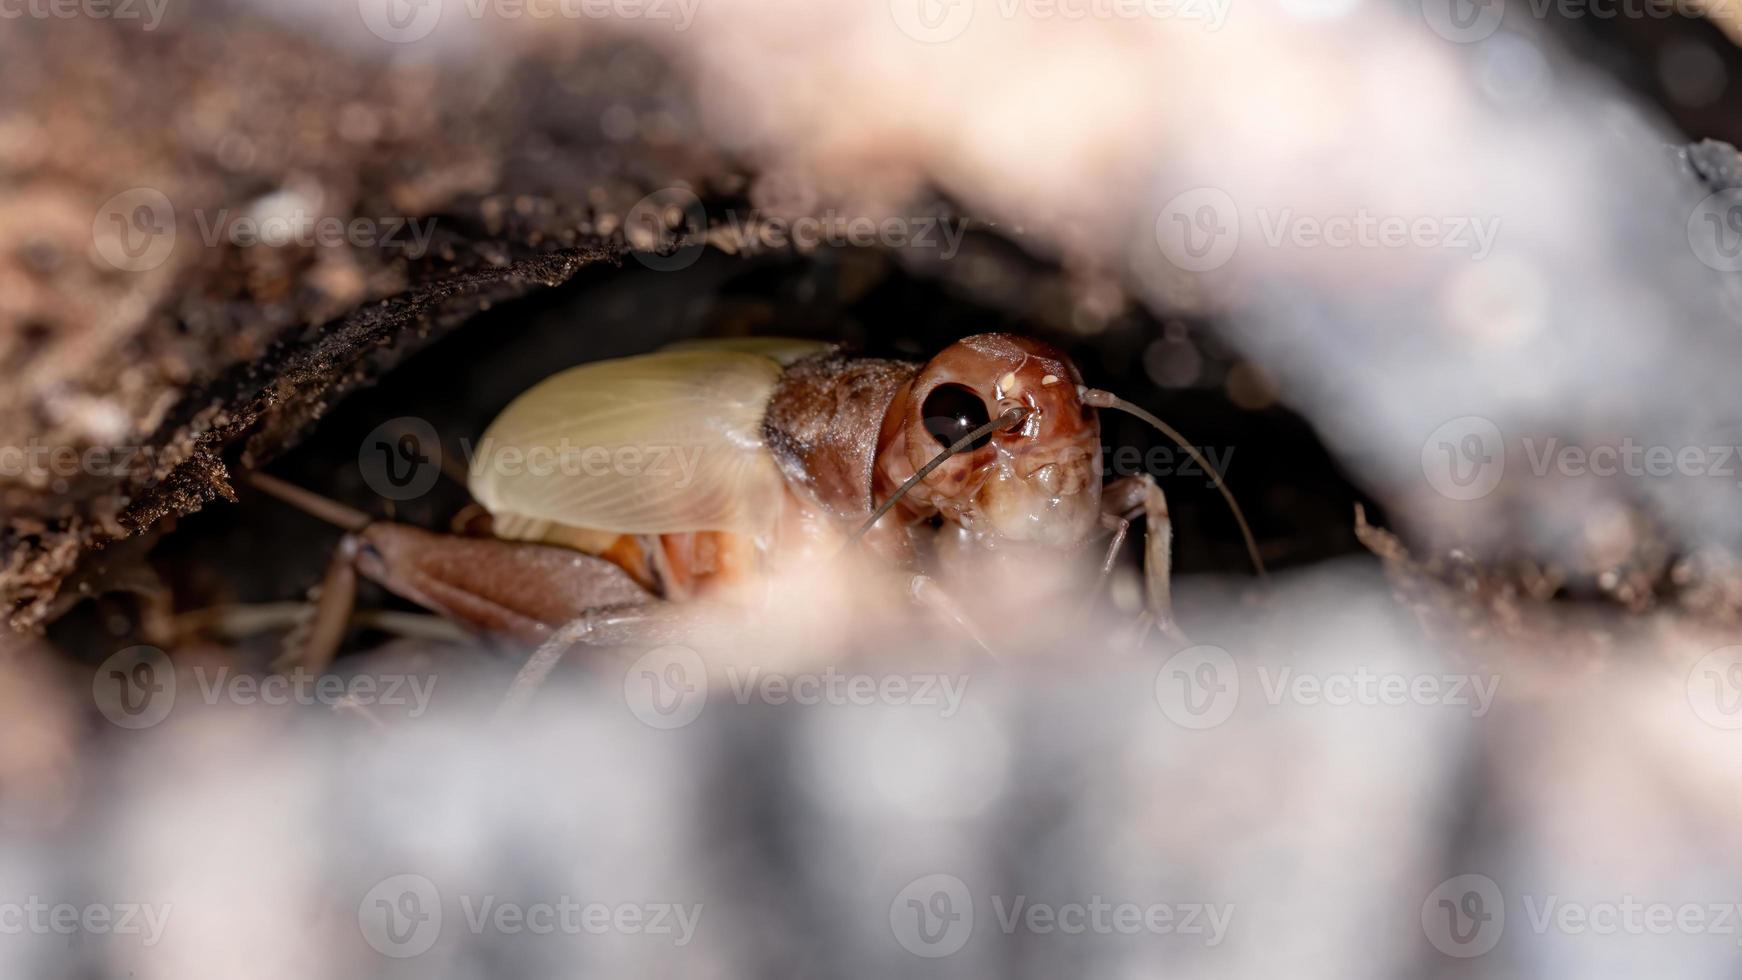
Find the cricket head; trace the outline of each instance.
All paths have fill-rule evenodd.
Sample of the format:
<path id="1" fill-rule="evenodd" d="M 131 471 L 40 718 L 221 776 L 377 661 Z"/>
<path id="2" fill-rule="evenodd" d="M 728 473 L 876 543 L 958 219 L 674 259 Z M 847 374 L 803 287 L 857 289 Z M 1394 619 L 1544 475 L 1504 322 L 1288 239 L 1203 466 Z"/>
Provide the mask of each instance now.
<path id="1" fill-rule="evenodd" d="M 967 446 L 939 463 L 908 492 L 922 508 L 928 507 L 981 538 L 1064 547 L 1079 545 L 1093 534 L 1099 517 L 1102 482 L 1099 464 L 1100 432 L 1096 410 L 1083 403 L 1080 373 L 1064 354 L 1045 342 L 1010 334 L 983 334 L 954 343 L 927 362 L 891 408 L 885 422 L 886 447 L 879 460 L 884 476 L 896 483 L 909 479 L 951 446 L 983 429 Z M 1010 424 L 987 426 L 1004 416 Z"/>

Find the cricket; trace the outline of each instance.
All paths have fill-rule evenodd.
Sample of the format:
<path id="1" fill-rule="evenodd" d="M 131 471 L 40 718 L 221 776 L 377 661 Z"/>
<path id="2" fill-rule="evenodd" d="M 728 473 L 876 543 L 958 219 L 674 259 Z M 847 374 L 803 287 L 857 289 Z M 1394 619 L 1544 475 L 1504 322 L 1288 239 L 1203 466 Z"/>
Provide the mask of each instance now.
<path id="1" fill-rule="evenodd" d="M 359 574 L 470 631 L 537 647 L 515 678 L 508 701 L 525 702 L 571 646 L 663 643 L 681 629 L 685 604 L 721 597 L 771 569 L 827 561 L 859 549 L 890 574 L 916 607 L 995 655 L 992 644 L 939 571 L 960 555 L 1052 561 L 1100 547 L 1099 579 L 1108 576 L 1136 519 L 1143 520 L 1143 607 L 1137 632 L 1184 641 L 1172 613 L 1169 579 L 1172 526 L 1164 493 L 1148 473 L 1103 480 L 1099 411 L 1125 411 L 1145 420 L 1193 456 L 1231 506 L 1256 571 L 1265 574 L 1256 541 L 1222 477 L 1175 428 L 1114 394 L 1086 387 L 1075 364 L 1049 343 L 1011 333 L 962 338 L 923 363 L 857 355 L 833 344 L 772 338 L 686 341 L 649 354 L 588 363 L 559 372 L 522 393 L 488 426 L 482 441 L 488 454 L 526 458 L 556 445 L 683 447 L 697 463 L 683 482 L 664 471 L 551 472 L 486 464 L 468 470 L 468 489 L 478 508 L 463 533 L 441 533 L 368 515 L 267 475 L 255 474 L 253 485 L 345 530 L 303 628 L 292 632 L 281 667 L 319 670 L 332 661 L 352 613 Z"/>

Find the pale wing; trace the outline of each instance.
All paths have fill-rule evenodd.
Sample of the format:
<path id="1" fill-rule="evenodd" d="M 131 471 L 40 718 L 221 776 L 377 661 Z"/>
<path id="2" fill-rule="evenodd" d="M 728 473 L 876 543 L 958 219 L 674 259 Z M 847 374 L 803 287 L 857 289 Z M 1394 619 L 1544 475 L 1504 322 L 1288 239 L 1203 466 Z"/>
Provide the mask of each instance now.
<path id="1" fill-rule="evenodd" d="M 758 355 L 770 358 L 785 367 L 802 358 L 831 349 L 835 345 L 818 341 L 778 337 L 730 337 L 726 338 L 705 338 L 680 341 L 665 346 L 661 351 L 727 351 Z"/>
<path id="2" fill-rule="evenodd" d="M 583 365 L 554 375 L 520 395 L 488 428 L 470 465 L 470 488 L 474 498 L 494 515 L 509 522 L 547 521 L 579 528 L 631 534 L 725 531 L 759 536 L 771 530 L 784 497 L 784 480 L 763 445 L 762 425 L 768 401 L 783 369 L 770 357 L 727 351 L 671 351 Z"/>

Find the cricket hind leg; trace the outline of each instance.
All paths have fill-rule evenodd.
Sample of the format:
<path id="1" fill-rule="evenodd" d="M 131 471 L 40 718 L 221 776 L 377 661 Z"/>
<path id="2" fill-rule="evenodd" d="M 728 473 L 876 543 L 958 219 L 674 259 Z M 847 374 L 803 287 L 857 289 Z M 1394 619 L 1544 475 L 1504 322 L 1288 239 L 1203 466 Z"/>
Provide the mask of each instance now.
<path id="1" fill-rule="evenodd" d="M 623 563 L 560 545 L 495 537 L 436 533 L 405 524 L 371 520 L 367 515 L 261 473 L 251 478 L 256 487 L 346 530 L 331 561 L 310 615 L 299 627 L 279 662 L 280 668 L 322 670 L 331 662 L 350 624 L 359 573 L 399 596 L 478 634 L 508 637 L 530 645 L 548 646 L 555 632 L 573 642 L 628 643 L 651 634 L 648 624 L 670 619 L 647 612 L 669 605 Z"/>
<path id="2" fill-rule="evenodd" d="M 513 639 L 531 645 L 542 643 L 558 629 L 599 610 L 664 605 L 660 598 L 611 561 L 557 546 L 440 534 L 403 524 L 375 522 L 345 536 L 330 564 L 311 615 L 280 664 L 318 671 L 330 663 L 349 625 L 358 575 L 371 579 L 395 594 L 443 616 L 474 633 Z"/>
<path id="3" fill-rule="evenodd" d="M 520 668 L 501 705 L 500 714 L 513 714 L 527 705 L 570 648 L 577 645 L 628 646 L 674 642 L 693 633 L 702 614 L 691 605 L 669 603 L 639 583 L 629 572 L 610 560 L 558 546 L 487 538 L 466 538 L 436 534 L 406 525 L 369 526 L 362 534 L 357 556 L 359 571 L 398 594 L 482 632 L 506 636 L 537 647 Z"/>
<path id="4" fill-rule="evenodd" d="M 322 673 L 332 663 L 348 630 L 354 609 L 357 584 L 356 557 L 360 540 L 355 534 L 347 533 L 334 550 L 323 579 L 311 592 L 309 605 L 283 640 L 280 654 L 271 667 L 278 673 Z"/>
<path id="5" fill-rule="evenodd" d="M 1174 620 L 1171 596 L 1171 521 L 1165 496 L 1151 475 L 1147 473 L 1115 480 L 1104 487 L 1102 502 L 1103 520 L 1114 529 L 1115 539 L 1103 567 L 1103 575 L 1111 571 L 1117 548 L 1123 541 L 1132 519 L 1140 515 L 1144 518 L 1144 612 L 1140 615 L 1139 642 L 1152 625 L 1170 640 L 1183 645 L 1190 642 Z"/>

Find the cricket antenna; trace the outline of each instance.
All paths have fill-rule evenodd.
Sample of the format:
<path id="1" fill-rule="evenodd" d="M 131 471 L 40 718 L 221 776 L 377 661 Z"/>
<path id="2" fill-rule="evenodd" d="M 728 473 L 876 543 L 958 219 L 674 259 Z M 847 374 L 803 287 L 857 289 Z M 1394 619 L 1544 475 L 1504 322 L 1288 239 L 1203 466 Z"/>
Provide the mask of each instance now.
<path id="1" fill-rule="evenodd" d="M 365 513 L 302 488 L 263 473 L 252 473 L 247 478 L 247 482 L 270 495 L 317 518 L 326 521 L 352 533 L 360 532 L 375 520 Z"/>
<path id="2" fill-rule="evenodd" d="M 1267 578 L 1267 572 L 1260 556 L 1255 539 L 1241 510 L 1219 472 L 1176 430 L 1148 411 L 1109 392 L 1096 389 L 1081 389 L 1081 400 L 1086 405 L 1102 409 L 1115 409 L 1137 417 L 1150 424 L 1189 454 L 1211 477 L 1215 486 L 1229 506 L 1238 525 L 1250 558 L 1260 578 Z"/>
<path id="3" fill-rule="evenodd" d="M 950 457 L 966 449 L 982 437 L 996 430 L 1013 428 L 1027 416 L 1029 409 L 1017 405 L 960 438 L 925 464 L 881 503 L 847 541 L 848 548 L 861 539 L 902 497 L 932 471 Z"/>

